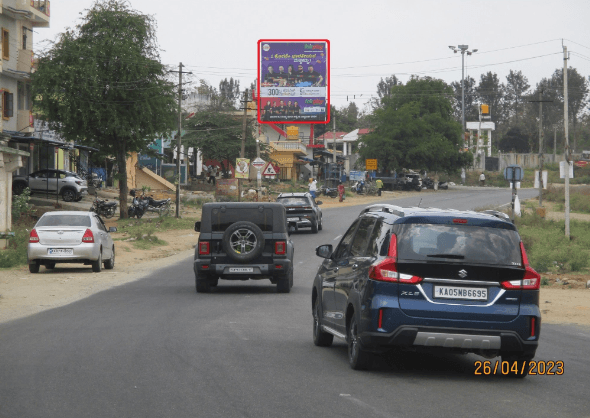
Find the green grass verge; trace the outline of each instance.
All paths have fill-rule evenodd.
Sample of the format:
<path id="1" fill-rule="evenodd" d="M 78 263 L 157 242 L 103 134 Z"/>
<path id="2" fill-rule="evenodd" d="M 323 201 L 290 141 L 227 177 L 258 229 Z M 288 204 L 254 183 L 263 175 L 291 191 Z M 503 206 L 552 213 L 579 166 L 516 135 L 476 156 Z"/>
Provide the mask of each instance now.
<path id="1" fill-rule="evenodd" d="M 570 189 L 570 211 L 580 213 L 590 213 L 590 186 L 581 186 Z M 563 210 L 565 205 L 565 192 L 564 188 L 558 188 L 552 187 L 543 191 L 543 198 L 549 201 L 558 203 L 557 208 L 559 210 Z"/>
<path id="2" fill-rule="evenodd" d="M 542 219 L 536 213 L 530 214 L 525 213 L 522 217 L 516 218 L 515 222 L 524 243 L 531 266 L 539 272 L 560 273 L 573 272 L 588 273 L 590 253 L 590 222 L 570 220 L 570 231 L 571 239 L 567 240 L 565 236 L 565 221 L 555 221 Z"/>

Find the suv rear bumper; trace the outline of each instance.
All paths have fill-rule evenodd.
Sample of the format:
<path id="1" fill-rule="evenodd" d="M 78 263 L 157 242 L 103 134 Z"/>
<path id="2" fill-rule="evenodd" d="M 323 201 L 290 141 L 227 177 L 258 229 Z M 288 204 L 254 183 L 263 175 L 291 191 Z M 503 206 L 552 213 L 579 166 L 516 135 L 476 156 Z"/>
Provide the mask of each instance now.
<path id="1" fill-rule="evenodd" d="M 516 331 L 504 330 L 453 328 L 418 326 L 404 326 L 399 327 L 391 333 L 365 332 L 360 335 L 361 342 L 364 348 L 375 351 L 383 351 L 395 347 L 431 347 L 455 349 L 462 351 L 474 352 L 480 350 L 494 350 L 520 353 L 533 356 L 538 346 L 538 340 L 530 341 L 523 340 Z"/>
<path id="2" fill-rule="evenodd" d="M 219 276 L 223 276 L 224 279 L 233 280 L 243 280 L 249 278 L 263 278 L 287 275 L 292 267 L 292 261 L 289 259 L 277 259 L 271 264 L 229 264 L 225 263 L 221 264 L 212 264 L 210 260 L 202 259 L 194 260 L 194 270 L 196 274 L 209 274 Z M 229 269 L 253 269 L 250 271 L 238 270 L 237 272 L 233 272 Z"/>

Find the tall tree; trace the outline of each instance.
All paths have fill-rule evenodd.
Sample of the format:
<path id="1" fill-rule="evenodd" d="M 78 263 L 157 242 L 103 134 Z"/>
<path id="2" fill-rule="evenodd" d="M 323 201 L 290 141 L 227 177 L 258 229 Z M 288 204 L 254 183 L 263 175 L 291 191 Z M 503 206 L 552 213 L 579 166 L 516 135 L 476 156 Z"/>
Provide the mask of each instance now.
<path id="1" fill-rule="evenodd" d="M 461 134 L 461 124 L 454 120 L 452 103 L 453 89 L 441 80 L 428 77 L 422 78 L 412 77 L 405 86 L 398 85 L 392 88 L 390 96 L 383 99 L 382 107 L 375 110 L 373 118 L 373 131 L 363 137 L 363 144 L 358 151 L 363 158 L 377 158 L 380 170 L 399 170 L 405 168 L 452 172 L 471 163 L 472 154 L 460 152 Z"/>
<path id="2" fill-rule="evenodd" d="M 65 139 L 96 147 L 116 157 L 119 171 L 120 186 L 120 211 L 122 219 L 127 216 L 127 183 L 126 158 L 130 152 L 141 151 L 157 138 L 176 129 L 176 106 L 174 84 L 166 79 L 168 72 L 164 65 L 160 63 L 155 32 L 155 22 L 153 18 L 130 8 L 127 1 L 119 0 L 101 0 L 94 3 L 74 29 L 68 28 L 48 50 L 40 55 L 38 69 L 32 75 L 33 93 L 36 109 L 42 113 L 49 123 L 51 129 L 58 131 Z"/>
<path id="3" fill-rule="evenodd" d="M 232 76 L 229 80 L 227 78 L 220 81 L 219 88 L 219 107 L 227 109 L 235 109 L 237 101 L 240 100 L 240 84 L 238 79 L 234 80 Z"/>
<path id="4" fill-rule="evenodd" d="M 504 96 L 505 86 L 500 81 L 496 73 L 489 72 L 481 75 L 479 83 L 476 88 L 479 104 L 488 104 L 490 107 L 490 113 L 492 120 L 499 124 L 501 124 L 504 120 Z"/>
<path id="5" fill-rule="evenodd" d="M 466 121 L 470 121 L 477 120 L 478 116 L 477 101 L 477 94 L 475 90 L 476 84 L 476 80 L 468 75 L 464 80 L 465 84 L 465 115 Z M 451 85 L 454 91 L 454 96 L 453 107 L 455 119 L 462 122 L 462 88 L 461 81 L 456 82 L 452 82 Z"/>
<path id="6" fill-rule="evenodd" d="M 507 81 L 505 89 L 505 97 L 507 113 L 507 116 L 514 118 L 516 124 L 518 124 L 521 113 L 520 109 L 523 108 L 522 104 L 530 88 L 527 77 L 524 76 L 521 71 L 516 71 L 510 70 L 510 74 L 506 77 Z"/>
<path id="7" fill-rule="evenodd" d="M 504 134 L 499 142 L 498 148 L 503 151 L 508 152 L 527 153 L 531 151 L 530 141 L 531 139 L 528 133 L 522 126 L 516 126 L 509 129 L 506 134 Z"/>
<path id="8" fill-rule="evenodd" d="M 373 108 L 377 108 L 381 106 L 383 99 L 390 96 L 392 88 L 399 85 L 402 85 L 402 83 L 394 73 L 392 76 L 385 78 L 385 81 L 382 77 L 377 85 L 377 96 L 379 97 L 371 99 L 371 104 Z"/>

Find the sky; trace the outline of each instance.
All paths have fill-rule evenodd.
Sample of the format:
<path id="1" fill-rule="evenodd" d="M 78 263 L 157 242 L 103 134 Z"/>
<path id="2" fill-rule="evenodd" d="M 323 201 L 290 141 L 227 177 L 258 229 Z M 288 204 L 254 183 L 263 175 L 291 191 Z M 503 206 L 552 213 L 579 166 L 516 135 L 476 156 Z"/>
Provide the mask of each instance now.
<path id="1" fill-rule="evenodd" d="M 353 100 L 362 111 L 375 91 L 379 80 L 394 74 L 405 83 L 412 74 L 440 78 L 448 83 L 461 80 L 461 53 L 454 54 L 449 46 L 466 45 L 479 51 L 465 58 L 465 75 L 479 80 L 481 74 L 493 71 L 504 83 L 510 70 L 522 71 L 532 87 L 543 78 L 550 77 L 557 68 L 563 68 L 563 44 L 570 50 L 569 65 L 586 77 L 590 76 L 590 6 L 589 0 L 409 0 L 311 0 L 262 1 L 258 0 L 182 0 L 130 0 L 131 7 L 155 18 L 162 62 L 177 67 L 181 61 L 196 81 L 203 78 L 217 88 L 221 79 L 232 77 L 239 79 L 243 89 L 256 79 L 257 65 L 257 40 L 262 39 L 329 39 L 331 48 L 331 103 L 337 107 L 346 106 Z M 51 0 L 51 28 L 36 28 L 34 36 L 35 49 L 43 48 L 60 33 L 79 22 L 80 15 L 94 3 L 90 0 Z"/>

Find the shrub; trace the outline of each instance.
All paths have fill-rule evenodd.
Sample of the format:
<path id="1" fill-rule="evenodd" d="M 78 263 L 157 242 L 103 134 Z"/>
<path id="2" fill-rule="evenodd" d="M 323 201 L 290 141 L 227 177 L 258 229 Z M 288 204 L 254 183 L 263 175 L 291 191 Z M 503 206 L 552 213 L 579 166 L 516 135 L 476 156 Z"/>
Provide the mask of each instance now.
<path id="1" fill-rule="evenodd" d="M 30 189 L 27 186 L 20 195 L 14 195 L 12 203 L 12 216 L 14 220 L 18 220 L 23 214 L 27 214 L 30 212 L 31 208 L 28 202 L 29 202 L 31 193 Z"/>

